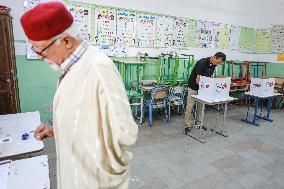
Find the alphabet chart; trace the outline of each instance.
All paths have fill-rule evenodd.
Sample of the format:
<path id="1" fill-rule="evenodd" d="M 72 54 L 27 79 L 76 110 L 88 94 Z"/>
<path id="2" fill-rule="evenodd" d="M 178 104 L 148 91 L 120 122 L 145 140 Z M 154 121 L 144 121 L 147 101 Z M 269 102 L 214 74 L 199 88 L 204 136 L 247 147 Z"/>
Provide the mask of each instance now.
<path id="1" fill-rule="evenodd" d="M 138 46 L 141 47 L 154 47 L 155 37 L 155 26 L 156 16 L 143 14 L 140 14 L 138 17 L 138 37 L 137 35 L 138 42 Z"/>
<path id="2" fill-rule="evenodd" d="M 276 54 L 277 53 L 284 53 L 284 25 L 273 25 L 272 30 L 272 52 Z"/>
<path id="3" fill-rule="evenodd" d="M 174 21 L 172 17 L 160 16 L 158 16 L 157 19 L 156 36 L 156 46 L 159 47 L 169 47 L 173 46 L 173 25 Z"/>
<path id="4" fill-rule="evenodd" d="M 178 48 L 185 48 L 187 45 L 187 35 L 186 37 L 187 32 L 186 27 L 187 29 L 187 19 L 185 18 L 175 18 L 174 23 L 174 46 Z"/>

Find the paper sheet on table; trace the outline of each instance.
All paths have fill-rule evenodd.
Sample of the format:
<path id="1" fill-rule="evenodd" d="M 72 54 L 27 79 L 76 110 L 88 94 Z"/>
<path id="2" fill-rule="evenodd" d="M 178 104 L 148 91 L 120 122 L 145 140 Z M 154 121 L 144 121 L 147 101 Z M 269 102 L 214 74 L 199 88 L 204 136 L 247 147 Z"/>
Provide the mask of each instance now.
<path id="1" fill-rule="evenodd" d="M 7 189 L 8 180 L 10 168 L 11 161 L 1 161 L 0 164 L 0 189 Z"/>

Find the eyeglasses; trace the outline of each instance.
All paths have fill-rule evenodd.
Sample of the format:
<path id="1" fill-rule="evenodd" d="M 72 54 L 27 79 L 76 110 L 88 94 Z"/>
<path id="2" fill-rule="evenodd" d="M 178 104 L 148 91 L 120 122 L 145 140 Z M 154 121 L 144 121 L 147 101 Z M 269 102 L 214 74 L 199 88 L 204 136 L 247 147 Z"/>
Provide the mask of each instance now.
<path id="1" fill-rule="evenodd" d="M 42 53 L 53 45 L 57 40 L 56 38 L 55 40 L 54 40 L 48 45 L 40 51 L 40 52 L 36 50 L 34 46 L 31 47 L 31 48 L 37 55 L 42 56 Z"/>

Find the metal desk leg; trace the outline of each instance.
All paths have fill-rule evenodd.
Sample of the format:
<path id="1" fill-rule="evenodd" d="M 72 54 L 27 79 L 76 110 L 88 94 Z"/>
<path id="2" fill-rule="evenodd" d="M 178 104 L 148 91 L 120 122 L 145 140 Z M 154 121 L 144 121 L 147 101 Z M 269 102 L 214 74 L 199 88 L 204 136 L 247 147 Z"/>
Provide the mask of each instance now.
<path id="1" fill-rule="evenodd" d="M 192 131 L 187 133 L 186 134 L 191 137 L 197 140 L 202 143 L 206 143 L 207 142 L 203 139 L 202 138 L 201 136 L 203 135 L 202 130 L 202 126 L 204 121 L 204 117 L 205 105 L 203 102 L 202 105 L 201 120 L 200 120 L 201 122 L 199 130 L 199 134 L 193 134 L 194 131 L 193 130 L 195 129 L 195 125 L 194 123 L 194 127 Z M 196 115 L 195 117 L 194 122 L 196 121 Z M 198 103 L 197 101 L 195 102 L 196 104 L 197 107 L 197 103 Z M 196 113 L 198 113 L 197 110 L 196 108 Z"/>
<path id="2" fill-rule="evenodd" d="M 257 115 L 257 119 L 258 118 L 268 121 L 272 122 L 273 121 L 270 117 L 270 112 L 272 105 L 273 101 L 273 97 L 269 97 L 268 100 L 268 102 L 267 115 L 263 116 L 260 114 L 261 115 Z"/>
<path id="3" fill-rule="evenodd" d="M 141 97 L 140 102 L 141 103 L 140 108 L 140 125 L 142 125 L 144 116 L 143 109 L 144 108 L 143 105 L 143 97 Z"/>
<path id="4" fill-rule="evenodd" d="M 228 137 L 228 134 L 225 132 L 224 127 L 226 120 L 227 107 L 227 103 L 225 103 L 224 106 L 224 110 L 223 121 L 221 125 L 221 130 L 219 127 L 214 129 L 209 129 L 212 131 L 217 134 L 221 135 L 225 137 Z M 217 110 L 217 117 L 219 117 L 219 110 Z M 218 106 L 219 108 L 219 105 Z"/>
<path id="5" fill-rule="evenodd" d="M 247 117 L 245 119 L 241 119 L 241 121 L 251 124 L 255 126 L 259 126 L 260 125 L 256 123 L 257 117 L 257 112 L 259 100 L 259 98 L 255 98 L 256 103 L 254 115 L 253 121 L 249 121 L 248 116 L 249 118 L 249 113 L 250 101 L 250 97 L 247 99 L 249 99 L 247 105 L 248 103 L 248 108 Z"/>

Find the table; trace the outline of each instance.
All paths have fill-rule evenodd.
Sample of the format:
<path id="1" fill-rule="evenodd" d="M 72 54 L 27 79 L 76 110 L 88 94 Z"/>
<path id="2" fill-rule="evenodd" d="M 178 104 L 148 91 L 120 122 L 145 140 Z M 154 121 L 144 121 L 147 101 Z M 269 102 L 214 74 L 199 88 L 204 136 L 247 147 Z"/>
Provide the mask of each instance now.
<path id="1" fill-rule="evenodd" d="M 272 105 L 273 99 L 275 96 L 279 96 L 283 95 L 279 93 L 275 93 L 268 96 L 257 96 L 249 92 L 246 92 L 245 95 L 247 95 L 248 99 L 247 104 L 247 111 L 246 118 L 240 120 L 243 122 L 251 124 L 255 126 L 260 126 L 260 124 L 256 122 L 258 119 L 262 119 L 266 121 L 272 122 L 273 121 L 270 117 L 270 112 Z M 265 100 L 267 99 L 268 101 L 267 112 L 265 116 L 262 116 L 263 110 L 263 103 L 261 104 L 260 108 L 260 112 L 258 115 L 258 111 L 260 100 Z M 250 105 L 250 101 L 251 99 L 255 99 L 255 106 L 254 110 L 253 119 L 251 120 L 249 120 Z"/>
<path id="2" fill-rule="evenodd" d="M 6 176 L 8 177 L 7 184 L 7 189 L 17 189 L 21 188 L 34 189 L 49 189 L 50 187 L 49 170 L 48 163 L 48 159 L 47 155 L 41 155 L 43 156 L 38 156 L 30 158 L 20 160 L 12 161 L 10 163 L 10 171 L 9 175 Z M 2 185 L 1 187 L 5 188 Z"/>
<path id="3" fill-rule="evenodd" d="M 28 112 L 26 113 L 11 114 L 5 115 L 0 115 L 0 159 L 7 159 L 8 157 L 23 154 L 30 153 L 42 150 L 44 147 L 44 143 L 35 139 L 34 136 L 34 131 L 36 127 L 40 124 L 40 116 L 39 112 Z"/>
<path id="4" fill-rule="evenodd" d="M 194 129 L 196 129 L 197 125 L 194 125 L 194 127 L 192 131 L 188 133 L 185 133 L 189 136 L 197 140 L 202 143 L 206 143 L 205 135 L 206 137 L 206 135 L 211 133 L 218 134 L 224 137 L 228 137 L 228 135 L 226 131 L 225 132 L 224 127 L 226 119 L 227 108 L 227 104 L 236 99 L 231 97 L 227 99 L 217 100 L 213 100 L 203 99 L 201 98 L 197 95 L 192 95 L 192 97 L 196 104 L 199 103 L 203 104 L 202 105 L 201 114 L 201 123 L 198 130 L 200 131 L 198 132 L 194 132 Z M 219 104 L 224 104 L 223 123 L 222 121 L 221 127 L 219 126 L 218 121 L 219 113 L 219 109 L 217 109 L 217 118 L 216 116 L 217 122 L 214 129 L 212 128 L 207 131 L 205 131 L 201 128 L 204 124 L 204 117 L 205 105 L 221 105 Z M 194 122 L 196 121 L 196 117 L 195 115 Z"/>

